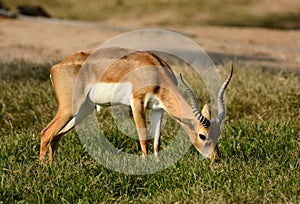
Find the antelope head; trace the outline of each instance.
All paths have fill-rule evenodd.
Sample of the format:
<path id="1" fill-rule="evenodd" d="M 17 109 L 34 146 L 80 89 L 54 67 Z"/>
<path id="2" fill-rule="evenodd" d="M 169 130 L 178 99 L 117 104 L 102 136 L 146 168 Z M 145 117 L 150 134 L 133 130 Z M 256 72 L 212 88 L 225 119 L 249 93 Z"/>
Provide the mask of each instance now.
<path id="1" fill-rule="evenodd" d="M 217 161 L 219 158 L 219 152 L 217 144 L 219 138 L 221 133 L 221 128 L 222 122 L 225 118 L 225 111 L 224 94 L 227 87 L 232 77 L 233 71 L 233 65 L 231 65 L 231 70 L 227 78 L 221 87 L 218 94 L 217 103 L 217 107 L 218 113 L 216 117 L 212 121 L 209 108 L 207 104 L 205 104 L 201 112 L 200 112 L 197 98 L 191 87 L 186 83 L 180 74 L 180 78 L 183 84 L 191 97 L 191 106 L 198 123 L 196 126 L 197 128 L 196 132 L 198 133 L 197 137 L 192 140 L 193 143 L 196 148 L 201 154 L 204 158 L 208 158 L 213 161 Z"/>

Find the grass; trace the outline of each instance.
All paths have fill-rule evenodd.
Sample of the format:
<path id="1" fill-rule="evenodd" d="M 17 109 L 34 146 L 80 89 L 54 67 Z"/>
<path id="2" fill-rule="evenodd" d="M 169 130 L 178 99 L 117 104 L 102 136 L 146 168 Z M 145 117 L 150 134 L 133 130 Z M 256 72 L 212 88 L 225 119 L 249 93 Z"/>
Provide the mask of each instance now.
<path id="1" fill-rule="evenodd" d="M 122 174 L 110 170 L 95 161 L 86 151 L 81 144 L 75 131 L 68 133 L 60 142 L 58 158 L 52 168 L 48 165 L 40 166 L 38 162 L 39 150 L 39 133 L 52 118 L 55 114 L 57 105 L 55 100 L 54 93 L 48 78 L 49 64 L 38 65 L 22 62 L 0 63 L 0 203 L 157 203 L 290 203 L 298 203 L 300 198 L 300 170 L 299 165 L 300 151 L 299 130 L 300 114 L 299 75 L 281 72 L 271 73 L 258 68 L 246 67 L 241 63 L 236 66 L 233 80 L 226 93 L 227 99 L 227 119 L 219 145 L 221 156 L 221 162 L 212 164 L 208 161 L 199 160 L 195 148 L 191 147 L 187 153 L 176 163 L 165 170 L 152 174 L 142 176 Z M 117 144 L 122 140 L 127 140 L 127 137 L 120 135 L 115 126 L 106 124 L 108 137 L 119 135 L 120 139 L 110 141 Z M 136 141 L 128 141 L 125 146 L 130 146 L 128 151 L 138 152 Z M 166 145 L 167 138 L 163 137 L 162 144 Z M 109 117 L 108 113 L 101 117 Z"/>
<path id="2" fill-rule="evenodd" d="M 42 5 L 54 18 L 91 21 L 101 21 L 109 19 L 113 19 L 128 24 L 132 21 L 147 19 L 144 26 L 150 26 L 161 25 L 165 26 L 170 25 L 190 25 L 197 26 L 205 24 L 212 25 L 239 26 L 239 27 L 250 26 L 274 28 L 287 29 L 300 29 L 299 21 L 300 17 L 300 5 L 296 4 L 295 8 L 291 8 L 287 9 L 283 7 L 282 11 L 271 11 L 267 3 L 264 9 L 260 7 L 260 1 L 254 0 L 249 1 L 243 0 L 216 0 L 212 1 L 178 0 L 174 1 L 156 0 L 151 1 L 143 0 L 138 1 L 134 0 L 126 0 L 103 1 L 91 0 L 84 2 L 77 0 L 64 0 L 60 1 L 56 0 L 5 0 L 6 4 L 16 12 L 18 5 Z M 280 2 L 273 1 L 272 4 L 280 4 Z M 123 20 L 129 18 L 129 23 Z"/>
<path id="3" fill-rule="evenodd" d="M 235 27 L 260 27 L 274 29 L 299 29 L 300 27 L 300 10 L 299 8 L 299 12 L 283 13 L 282 14 L 273 12 L 267 13 L 263 15 L 257 15 L 250 13 L 245 12 L 244 14 L 238 13 L 235 11 L 228 11 L 223 14 L 227 17 L 221 19 L 217 18 L 214 18 L 208 21 L 207 24 L 212 25 L 234 26 Z"/>

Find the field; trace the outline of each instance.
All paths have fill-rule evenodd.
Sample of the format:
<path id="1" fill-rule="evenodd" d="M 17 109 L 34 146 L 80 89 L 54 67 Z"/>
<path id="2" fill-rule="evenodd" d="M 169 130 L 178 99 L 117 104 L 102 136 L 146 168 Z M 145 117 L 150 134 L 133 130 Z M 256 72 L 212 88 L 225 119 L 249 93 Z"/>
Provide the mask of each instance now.
<path id="1" fill-rule="evenodd" d="M 299 18 L 300 4 L 298 0 L 264 0 L 188 1 L 175 0 L 171 2 L 162 0 L 146 1 L 121 0 L 109 1 L 86 1 L 83 7 L 79 0 L 46 0 L 6 0 L 5 2 L 14 12 L 19 4 L 41 4 L 54 18 L 87 21 L 101 24 L 100 28 L 74 26 L 57 23 L 49 23 L 18 19 L 0 19 L 0 193 L 0 203 L 194 203 L 300 203 L 300 75 L 299 69 L 300 57 Z M 174 30 L 186 34 L 202 46 L 215 61 L 223 80 L 229 71 L 229 65 L 232 61 L 235 67 L 234 76 L 226 92 L 227 115 L 219 145 L 221 156 L 220 161 L 216 163 L 200 159 L 193 145 L 180 160 L 166 169 L 153 174 L 141 175 L 131 175 L 119 173 L 106 168 L 91 157 L 81 143 L 75 129 L 65 135 L 59 144 L 58 153 L 53 166 L 39 164 L 39 133 L 50 121 L 56 113 L 57 105 L 54 92 L 49 79 L 49 70 L 51 65 L 76 51 L 91 49 L 105 41 L 125 31 L 151 27 Z M 123 151 L 133 154 L 140 154 L 138 141 L 122 134 L 113 123 L 110 109 L 106 109 L 96 117 L 102 121 L 101 128 L 111 143 Z M 162 132 L 162 148 L 167 147 L 175 135 L 179 125 L 169 118 L 166 126 Z M 198 95 L 200 106 L 210 100 L 204 89 L 197 89 L 199 84 L 194 81 L 189 81 Z M 175 63 L 170 65 L 175 69 L 183 65 Z"/>
<path id="2" fill-rule="evenodd" d="M 248 67 L 238 64 L 232 81 L 226 93 L 228 103 L 227 108 L 228 113 L 222 137 L 219 142 L 219 147 L 222 155 L 220 162 L 212 164 L 208 161 L 200 161 L 193 146 L 179 161 L 170 167 L 158 173 L 142 176 L 121 174 L 107 169 L 90 157 L 81 144 L 75 131 L 68 133 L 61 142 L 57 159 L 53 167 L 48 165 L 40 166 L 38 162 L 39 140 L 38 134 L 54 115 L 57 107 L 52 87 L 49 81 L 47 72 L 49 64 L 39 65 L 23 62 L 1 63 L 0 78 L 1 93 L 0 122 L 1 126 L 0 133 L 1 156 L 0 173 L 0 200 L 4 203 L 77 203 L 100 202 L 108 203 L 112 202 L 123 203 L 135 202 L 150 203 L 210 203 L 214 202 L 239 203 L 243 202 L 250 203 L 298 202 L 300 198 L 299 180 L 300 176 L 299 159 L 299 129 L 300 115 L 299 75 L 281 72 L 272 73 L 263 71 L 258 68 Z M 118 135 L 118 130 L 112 125 L 108 136 Z M 137 144 L 130 147 L 132 151 L 138 152 Z M 117 140 L 126 140 L 126 136 L 119 136 Z"/>

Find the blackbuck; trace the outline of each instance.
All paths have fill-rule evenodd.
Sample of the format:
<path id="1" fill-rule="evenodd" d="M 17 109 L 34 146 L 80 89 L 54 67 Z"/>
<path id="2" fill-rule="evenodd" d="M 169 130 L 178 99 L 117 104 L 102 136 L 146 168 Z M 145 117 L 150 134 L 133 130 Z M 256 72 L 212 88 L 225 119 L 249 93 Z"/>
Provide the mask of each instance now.
<path id="1" fill-rule="evenodd" d="M 148 140 L 146 124 L 146 117 L 145 112 L 147 108 L 152 109 L 150 114 L 154 141 L 154 156 L 158 157 L 160 135 L 163 112 L 165 111 L 173 118 L 180 123 L 188 134 L 192 143 L 199 152 L 206 158 L 213 160 L 218 160 L 218 150 L 216 138 L 220 136 L 220 125 L 225 116 L 224 93 L 226 88 L 232 77 L 232 69 L 227 79 L 219 90 L 218 101 L 218 114 L 215 120 L 211 121 L 209 108 L 206 104 L 201 111 L 198 108 L 198 104 L 196 96 L 188 84 L 180 77 L 182 82 L 191 96 L 192 101 L 190 105 L 177 87 L 178 83 L 174 73 L 168 64 L 162 59 L 153 53 L 145 51 L 136 51 L 120 48 L 104 48 L 99 50 L 77 53 L 69 57 L 51 68 L 50 74 L 58 102 L 58 109 L 57 113 L 53 119 L 41 133 L 40 156 L 40 161 L 42 162 L 49 147 L 49 161 L 51 163 L 61 137 L 75 126 L 86 117 L 93 112 L 96 106 L 102 106 L 122 104 L 130 106 L 133 116 L 139 138 L 142 153 L 145 157 L 148 153 L 147 144 Z"/>

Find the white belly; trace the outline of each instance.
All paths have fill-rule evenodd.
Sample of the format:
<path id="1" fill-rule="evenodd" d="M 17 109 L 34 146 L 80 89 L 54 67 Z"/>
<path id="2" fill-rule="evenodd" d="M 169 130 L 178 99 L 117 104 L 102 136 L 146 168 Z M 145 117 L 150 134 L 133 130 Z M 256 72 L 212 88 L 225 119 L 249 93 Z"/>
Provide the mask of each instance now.
<path id="1" fill-rule="evenodd" d="M 133 96 L 132 95 L 132 87 L 131 83 L 127 83 L 125 82 L 123 83 L 101 83 L 93 85 L 91 88 L 89 96 L 92 102 L 96 104 L 103 105 L 115 105 L 120 104 L 129 105 L 132 100 Z"/>
<path id="2" fill-rule="evenodd" d="M 100 107 L 101 106 L 124 104 L 123 105 L 131 106 L 133 101 L 132 87 L 131 83 L 125 82 L 123 83 L 101 83 L 93 85 L 90 90 L 89 96 L 92 102 L 98 105 L 97 109 L 100 113 Z M 145 107 L 152 109 L 164 109 L 164 106 L 162 102 L 155 96 L 151 93 L 147 93 L 145 97 L 144 102 Z"/>

